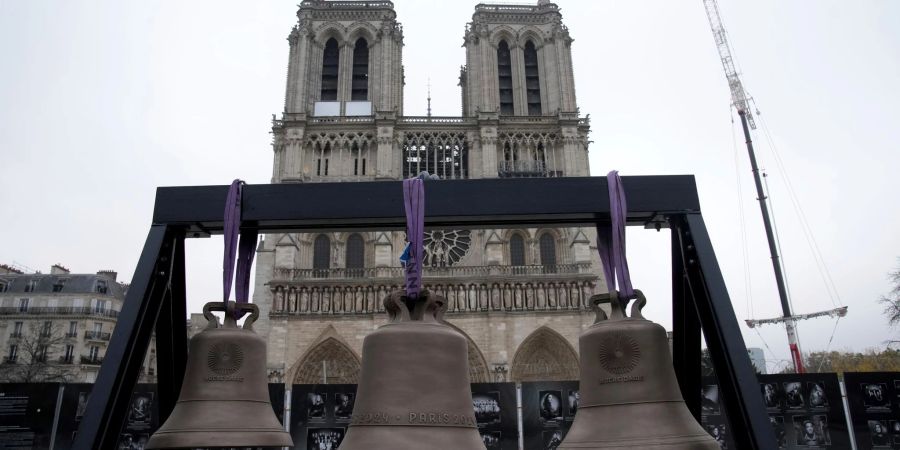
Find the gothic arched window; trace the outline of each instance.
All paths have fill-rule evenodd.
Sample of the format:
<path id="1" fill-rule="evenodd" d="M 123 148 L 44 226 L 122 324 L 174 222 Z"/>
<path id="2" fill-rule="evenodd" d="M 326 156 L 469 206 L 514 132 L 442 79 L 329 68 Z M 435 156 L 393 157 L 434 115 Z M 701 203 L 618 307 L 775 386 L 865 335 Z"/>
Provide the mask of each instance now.
<path id="1" fill-rule="evenodd" d="M 365 264 L 364 241 L 360 235 L 354 233 L 347 238 L 346 245 L 346 266 L 348 275 L 352 277 L 361 277 L 363 274 L 363 269 Z"/>
<path id="2" fill-rule="evenodd" d="M 317 236 L 314 242 L 313 257 L 313 266 L 314 276 L 318 278 L 323 278 L 328 276 L 328 270 L 330 267 L 331 241 L 326 235 L 322 234 L 322 235 Z"/>
<path id="3" fill-rule="evenodd" d="M 353 55 L 352 82 L 351 101 L 366 101 L 368 98 L 368 78 L 369 50 L 367 41 L 363 38 L 359 38 L 356 42 Z"/>
<path id="4" fill-rule="evenodd" d="M 524 62 L 525 72 L 526 92 L 528 115 L 542 115 L 540 88 L 538 61 L 537 52 L 534 43 L 530 40 L 526 42 L 524 50 Z"/>
<path id="5" fill-rule="evenodd" d="M 330 38 L 326 43 L 324 48 L 323 57 L 321 85 L 321 101 L 337 101 L 339 65 L 339 47 L 336 39 Z"/>
<path id="6" fill-rule="evenodd" d="M 552 273 L 556 271 L 557 258 L 556 255 L 556 245 L 554 236 L 548 232 L 544 232 L 539 239 L 539 245 L 541 264 L 544 268 L 544 273 Z"/>
<path id="7" fill-rule="evenodd" d="M 500 111 L 500 115 L 514 115 L 512 68 L 510 52 L 509 46 L 505 40 L 501 40 L 498 46 L 497 51 L 499 91 Z"/>
<path id="8" fill-rule="evenodd" d="M 510 261 L 510 265 L 515 266 L 525 266 L 525 246 L 523 237 L 517 233 L 511 236 L 509 242 Z"/>

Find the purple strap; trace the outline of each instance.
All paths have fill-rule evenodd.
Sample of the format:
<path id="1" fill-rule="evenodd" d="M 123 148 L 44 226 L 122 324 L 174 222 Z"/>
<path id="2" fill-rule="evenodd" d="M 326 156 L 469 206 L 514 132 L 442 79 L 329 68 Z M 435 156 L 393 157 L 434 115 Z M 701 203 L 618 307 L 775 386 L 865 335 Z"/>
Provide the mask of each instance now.
<path id="1" fill-rule="evenodd" d="M 423 180 L 417 178 L 403 180 L 403 187 L 404 205 L 407 223 L 407 238 L 410 243 L 409 261 L 406 265 L 406 291 L 408 298 L 413 299 L 417 298 L 421 289 L 421 277 L 423 258 L 424 206 L 424 184 Z"/>
<path id="2" fill-rule="evenodd" d="M 247 303 L 249 299 L 250 273 L 255 253 L 255 248 L 258 237 L 257 230 L 240 232 L 241 216 L 241 202 L 243 181 L 236 179 L 232 183 L 229 189 L 225 205 L 224 220 L 224 240 L 223 275 L 223 301 L 226 307 L 231 291 L 235 268 L 235 262 L 237 258 L 237 284 L 235 288 L 235 297 L 236 303 Z M 239 317 L 241 313 L 235 312 L 235 318 Z M 240 243 L 238 246 L 238 237 L 240 233 Z"/>
<path id="3" fill-rule="evenodd" d="M 617 281 L 622 300 L 632 298 L 634 293 L 630 277 L 626 255 L 626 239 L 625 230 L 627 214 L 626 200 L 622 183 L 617 171 L 613 170 L 609 172 L 607 176 L 610 205 L 611 226 L 607 227 L 598 227 L 598 245 L 605 276 L 610 290 L 616 289 Z"/>

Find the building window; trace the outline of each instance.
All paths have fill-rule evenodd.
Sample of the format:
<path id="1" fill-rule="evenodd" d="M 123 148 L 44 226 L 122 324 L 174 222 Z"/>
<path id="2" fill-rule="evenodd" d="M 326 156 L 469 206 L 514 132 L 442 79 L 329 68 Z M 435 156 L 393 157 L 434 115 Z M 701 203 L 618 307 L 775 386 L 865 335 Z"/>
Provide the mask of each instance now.
<path id="1" fill-rule="evenodd" d="M 510 265 L 515 266 L 525 266 L 525 246 L 523 237 L 517 233 L 511 236 L 509 243 L 510 261 Z"/>
<path id="2" fill-rule="evenodd" d="M 61 360 L 65 363 L 71 363 L 73 362 L 74 350 L 74 346 L 68 343 L 65 347 L 65 352 L 64 356 Z"/>
<path id="3" fill-rule="evenodd" d="M 61 292 L 64 286 L 67 281 L 67 279 L 61 278 L 56 280 L 52 287 L 52 292 Z"/>
<path id="4" fill-rule="evenodd" d="M 500 115 L 514 115 L 513 87 L 512 74 L 512 67 L 509 47 L 506 41 L 502 40 L 499 44 L 497 50 L 498 72 L 500 110 Z"/>
<path id="5" fill-rule="evenodd" d="M 317 159 L 317 163 L 316 176 L 328 176 L 329 168 L 329 160 L 331 147 L 331 143 L 326 143 L 321 149 Z"/>
<path id="6" fill-rule="evenodd" d="M 35 358 L 35 362 L 44 363 L 47 361 L 48 351 L 48 345 L 39 345 L 36 350 Z"/>
<path id="7" fill-rule="evenodd" d="M 537 53 L 534 43 L 530 40 L 526 42 L 524 50 L 524 61 L 527 105 L 528 111 L 528 115 L 542 115 L 541 104 L 538 58 Z"/>
<path id="8" fill-rule="evenodd" d="M 37 284 L 36 280 L 30 280 L 26 282 L 25 291 L 26 292 L 33 292 L 35 289 Z"/>
<path id="9" fill-rule="evenodd" d="M 346 265 L 348 276 L 355 277 L 360 277 L 363 275 L 365 263 L 364 250 L 364 239 L 358 234 L 353 234 L 348 237 L 346 244 Z"/>
<path id="10" fill-rule="evenodd" d="M 366 101 L 368 98 L 368 76 L 369 50 L 367 41 L 363 38 L 359 38 L 356 42 L 353 55 L 352 84 L 351 101 Z"/>
<path id="11" fill-rule="evenodd" d="M 51 336 L 52 328 L 52 321 L 44 321 L 43 324 L 41 332 L 41 337 L 49 337 Z"/>
<path id="12" fill-rule="evenodd" d="M 554 273 L 556 270 L 556 265 L 557 263 L 555 237 L 550 233 L 543 233 L 539 239 L 539 247 L 541 260 L 541 264 L 544 268 L 544 273 Z"/>
<path id="13" fill-rule="evenodd" d="M 321 101 L 336 101 L 338 90 L 339 58 L 340 53 L 338 43 L 336 39 L 330 38 L 326 43 L 324 48 L 323 59 L 321 85 Z"/>
<path id="14" fill-rule="evenodd" d="M 314 243 L 313 262 L 314 276 L 318 278 L 323 278 L 328 276 L 328 269 L 330 269 L 330 260 L 331 244 L 330 239 L 325 235 L 323 234 L 316 237 Z"/>
<path id="15" fill-rule="evenodd" d="M 89 353 L 89 360 L 93 362 L 97 361 L 99 358 L 99 347 L 97 346 L 90 346 Z"/>
<path id="16" fill-rule="evenodd" d="M 107 294 L 108 290 L 108 286 L 107 281 L 103 280 L 97 280 L 96 287 L 95 289 L 97 293 L 103 294 Z"/>
<path id="17" fill-rule="evenodd" d="M 421 133 L 406 133 L 403 140 L 403 176 L 406 178 L 418 176 L 422 171 L 426 171 L 443 179 L 463 179 L 468 178 L 468 141 L 464 133 L 453 133 L 449 132 L 433 133 L 425 132 Z"/>
<path id="18" fill-rule="evenodd" d="M 0 281 L 0 293 L 5 292 L 7 291 L 8 283 L 7 281 L 3 280 L 4 281 Z"/>
<path id="19" fill-rule="evenodd" d="M 14 344 L 9 346 L 9 352 L 7 357 L 6 358 L 6 362 L 15 363 L 17 359 L 18 353 L 18 346 Z"/>
<path id="20" fill-rule="evenodd" d="M 29 307 L 29 299 L 27 298 L 23 298 L 19 300 L 19 312 L 27 312 Z"/>
<path id="21" fill-rule="evenodd" d="M 23 326 L 23 322 L 14 322 L 14 330 L 11 336 L 12 337 L 17 337 L 15 338 L 21 337 L 22 333 Z"/>
<path id="22" fill-rule="evenodd" d="M 70 321 L 67 337 L 76 337 L 77 335 L 77 322 L 75 321 Z"/>
<path id="23" fill-rule="evenodd" d="M 95 299 L 94 302 L 94 312 L 100 314 L 107 312 L 109 309 L 110 302 L 106 300 L 101 300 Z"/>
<path id="24" fill-rule="evenodd" d="M 101 322 L 95 322 L 93 327 L 93 331 L 98 334 L 102 332 L 103 328 L 103 323 Z"/>

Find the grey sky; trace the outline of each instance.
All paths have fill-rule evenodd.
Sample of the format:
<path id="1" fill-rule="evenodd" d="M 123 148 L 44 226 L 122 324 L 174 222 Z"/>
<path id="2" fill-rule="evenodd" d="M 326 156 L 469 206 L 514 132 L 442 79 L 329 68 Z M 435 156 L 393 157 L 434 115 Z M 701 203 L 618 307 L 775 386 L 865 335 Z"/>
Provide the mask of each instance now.
<path id="1" fill-rule="evenodd" d="M 269 183 L 272 163 L 269 131 L 271 114 L 282 111 L 288 46 L 285 39 L 295 19 L 296 1 L 89 1 L 0 0 L 0 261 L 44 270 L 57 261 L 80 273 L 112 268 L 129 281 L 148 230 L 156 185 L 225 184 L 237 176 L 251 183 Z M 889 1 L 721 1 L 720 5 L 746 85 L 759 106 L 841 296 L 851 313 L 838 326 L 833 349 L 860 349 L 880 345 L 891 336 L 875 300 L 890 289 L 885 275 L 898 265 L 900 219 L 895 198 L 900 184 L 892 174 L 900 165 L 896 149 L 900 74 L 900 3 Z M 697 176 L 704 213 L 739 318 L 778 316 L 780 312 L 743 141 L 731 122 L 728 90 L 700 0 L 614 1 L 559 1 L 572 36 L 579 109 L 592 118 L 591 167 L 595 176 L 617 168 L 623 175 L 692 173 Z M 434 115 L 459 115 L 458 72 L 464 61 L 462 34 L 476 2 L 396 1 L 395 6 L 405 33 L 406 115 L 424 115 L 426 82 L 431 79 Z M 802 313 L 832 307 L 763 133 L 756 133 L 761 166 L 768 170 L 795 309 Z M 649 316 L 668 326 L 669 277 L 668 234 L 635 229 L 629 231 L 629 256 L 635 285 L 649 294 Z M 192 242 L 188 248 L 190 308 L 196 312 L 204 301 L 221 298 L 221 237 Z M 741 325 L 748 345 L 764 347 L 774 364 L 789 357 L 783 330 L 773 326 L 754 332 Z M 805 351 L 825 349 L 834 321 L 820 318 L 799 326 Z M 749 238 L 752 310 L 747 306 L 737 176 Z"/>

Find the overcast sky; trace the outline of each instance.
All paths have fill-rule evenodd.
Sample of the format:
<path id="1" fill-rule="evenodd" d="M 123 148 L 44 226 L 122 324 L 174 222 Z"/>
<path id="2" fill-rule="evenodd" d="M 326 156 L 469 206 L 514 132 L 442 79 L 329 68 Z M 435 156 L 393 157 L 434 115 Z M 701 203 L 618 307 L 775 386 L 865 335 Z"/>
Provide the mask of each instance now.
<path id="1" fill-rule="evenodd" d="M 0 262 L 45 271 L 56 262 L 83 274 L 111 268 L 129 282 L 150 224 L 156 186 L 225 184 L 238 177 L 255 184 L 271 181 L 270 115 L 282 111 L 288 50 L 286 38 L 296 19 L 296 1 L 90 1 L 0 0 Z M 831 348 L 843 350 L 879 347 L 897 331 L 888 328 L 876 299 L 891 290 L 886 275 L 900 264 L 900 213 L 897 208 L 898 128 L 900 121 L 900 2 L 887 0 L 847 1 L 722 0 L 720 6 L 745 84 L 760 109 L 768 134 L 761 128 L 755 133 L 761 167 L 767 171 L 795 311 L 805 313 L 849 304 L 849 316 L 838 323 Z M 615 168 L 623 174 L 696 174 L 704 213 L 739 320 L 781 315 L 746 151 L 729 107 L 729 92 L 701 0 L 611 1 L 561 1 L 564 20 L 575 40 L 572 47 L 579 108 L 592 119 L 591 175 L 600 176 Z M 405 35 L 405 114 L 424 116 L 426 84 L 431 79 L 434 115 L 460 115 L 459 67 L 464 64 L 463 32 L 477 2 L 395 1 L 395 7 Z M 628 235 L 633 284 L 649 295 L 648 316 L 669 327 L 669 234 L 632 228 Z M 188 244 L 189 308 L 196 313 L 204 302 L 221 298 L 221 236 Z M 772 369 L 788 360 L 786 337 L 778 325 L 752 331 L 741 324 L 748 346 L 764 347 Z M 840 298 L 829 295 L 785 186 L 791 182 Z M 826 349 L 836 322 L 826 318 L 801 323 L 800 334 L 805 352 Z M 746 236 L 749 264 L 744 263 L 742 236 Z M 779 170 L 773 149 L 780 155 L 785 171 Z"/>

